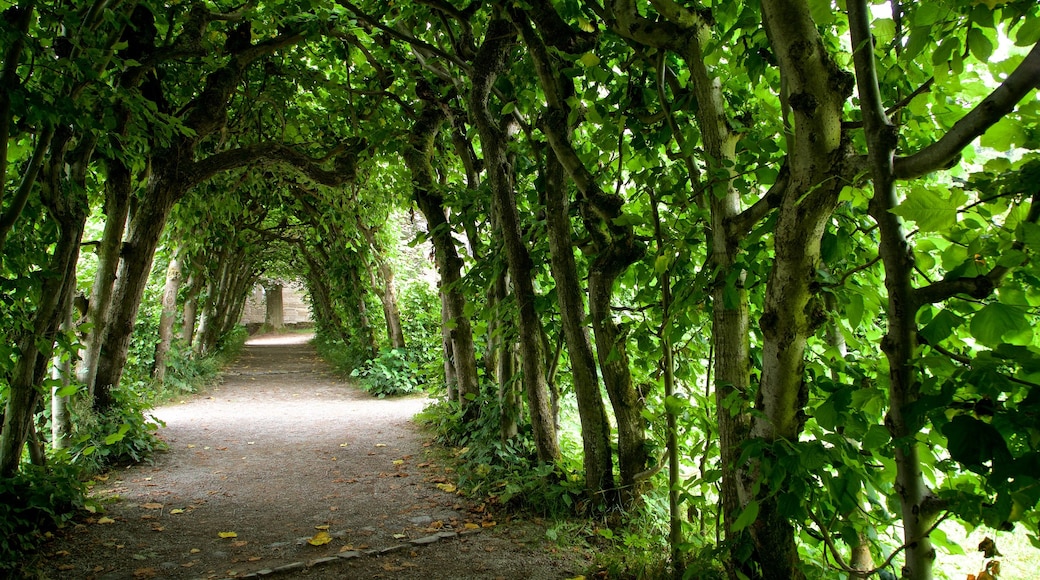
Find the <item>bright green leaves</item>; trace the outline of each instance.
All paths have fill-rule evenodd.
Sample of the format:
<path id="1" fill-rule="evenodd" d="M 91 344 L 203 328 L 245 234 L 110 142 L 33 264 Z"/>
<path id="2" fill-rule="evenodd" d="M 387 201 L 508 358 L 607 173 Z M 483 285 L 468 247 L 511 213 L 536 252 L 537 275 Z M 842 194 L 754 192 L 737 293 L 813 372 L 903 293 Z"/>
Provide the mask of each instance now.
<path id="1" fill-rule="evenodd" d="M 1005 337 L 1011 337 L 1029 330 L 1031 326 L 1026 316 L 1028 310 L 1021 306 L 1011 305 L 995 302 L 985 306 L 973 316 L 970 327 L 972 335 L 981 343 L 988 346 L 994 347 L 1004 342 Z"/>
<path id="2" fill-rule="evenodd" d="M 964 192 L 955 190 L 944 190 L 917 186 L 908 191 L 906 198 L 893 212 L 907 220 L 914 221 L 921 231 L 936 232 L 946 231 L 957 222 L 958 211 L 968 198 Z"/>

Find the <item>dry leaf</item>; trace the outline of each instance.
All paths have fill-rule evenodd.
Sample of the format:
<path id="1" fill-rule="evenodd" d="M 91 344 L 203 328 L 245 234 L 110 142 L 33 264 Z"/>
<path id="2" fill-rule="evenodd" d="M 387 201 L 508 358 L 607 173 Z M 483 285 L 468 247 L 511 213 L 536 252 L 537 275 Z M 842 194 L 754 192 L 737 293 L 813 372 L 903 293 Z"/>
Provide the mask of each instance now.
<path id="1" fill-rule="evenodd" d="M 193 548 L 189 550 L 190 554 L 196 554 L 201 552 L 201 550 L 197 548 Z"/>
<path id="2" fill-rule="evenodd" d="M 326 524 L 324 525 L 318 525 L 314 526 L 314 529 L 319 530 L 326 530 L 326 531 L 330 529 L 330 525 Z"/>
<path id="3" fill-rule="evenodd" d="M 485 521 L 480 525 L 484 528 L 489 528 L 493 527 L 497 525 L 495 521 Z"/>
<path id="4" fill-rule="evenodd" d="M 237 533 L 232 531 L 228 531 L 224 532 L 218 532 L 218 537 L 226 539 L 233 538 L 237 538 Z"/>
<path id="5" fill-rule="evenodd" d="M 354 550 L 354 549 L 353 545 L 349 544 L 347 544 L 340 548 L 339 552 L 341 553 Z"/>
<path id="6" fill-rule="evenodd" d="M 403 539 L 407 537 L 407 535 L 406 534 L 402 534 L 398 533 L 400 534 L 393 534 L 392 538 L 393 537 L 395 539 Z"/>
<path id="7" fill-rule="evenodd" d="M 311 538 L 307 540 L 307 543 L 314 546 L 319 546 L 330 543 L 332 539 L 331 535 L 326 531 L 320 531 Z"/>
<path id="8" fill-rule="evenodd" d="M 435 486 L 441 490 L 448 493 L 454 493 L 457 489 L 455 485 L 450 483 L 439 483 Z"/>
<path id="9" fill-rule="evenodd" d="M 169 514 L 174 515 L 181 514 L 185 512 L 185 509 L 181 509 L 177 508 L 179 509 L 173 509 L 168 512 Z"/>
<path id="10" fill-rule="evenodd" d="M 404 464 L 404 460 L 394 460 L 392 463 L 395 465 L 400 465 Z"/>
<path id="11" fill-rule="evenodd" d="M 259 561 L 263 558 L 259 556 L 253 556 L 246 559 L 250 562 L 254 562 Z"/>
<path id="12" fill-rule="evenodd" d="M 99 524 L 114 524 L 115 520 L 111 518 L 104 516 L 100 518 L 99 518 L 96 523 Z"/>
<path id="13" fill-rule="evenodd" d="M 152 510 L 162 509 L 164 504 L 151 502 L 153 503 L 149 503 L 141 504 L 141 508 Z"/>
<path id="14" fill-rule="evenodd" d="M 472 523 L 468 522 L 464 524 L 464 529 L 471 530 L 476 529 L 480 529 L 479 525 Z"/>

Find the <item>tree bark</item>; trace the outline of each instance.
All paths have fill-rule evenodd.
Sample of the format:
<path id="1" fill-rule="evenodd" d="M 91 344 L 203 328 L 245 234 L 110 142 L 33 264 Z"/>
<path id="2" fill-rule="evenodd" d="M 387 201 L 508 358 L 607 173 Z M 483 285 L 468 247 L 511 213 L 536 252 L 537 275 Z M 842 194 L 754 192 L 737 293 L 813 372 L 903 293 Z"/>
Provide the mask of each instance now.
<path id="1" fill-rule="evenodd" d="M 174 324 L 178 313 L 177 304 L 177 299 L 183 276 L 183 268 L 180 254 L 181 250 L 177 249 L 171 257 L 166 274 L 166 280 L 162 299 L 159 329 L 159 339 L 155 349 L 152 375 L 155 380 L 160 382 L 164 380 L 166 372 L 166 357 L 171 347 L 174 333 Z"/>
<path id="2" fill-rule="evenodd" d="M 476 359 L 471 324 L 466 311 L 466 300 L 460 287 L 463 263 L 457 252 L 441 197 L 436 191 L 436 180 L 431 161 L 434 150 L 434 140 L 442 125 L 447 119 L 447 113 L 436 102 L 426 102 L 409 136 L 409 144 L 402 153 L 412 176 L 414 198 L 426 219 L 428 231 L 433 245 L 445 310 L 451 337 L 451 348 L 459 400 L 465 410 L 464 415 L 467 421 L 474 420 L 479 412 L 478 406 L 471 404 L 479 395 Z"/>
<path id="3" fill-rule="evenodd" d="M 561 456 L 550 405 L 541 340 L 541 323 L 536 309 L 533 283 L 534 267 L 521 235 L 512 166 L 506 151 L 510 124 L 496 122 L 487 107 L 492 84 L 505 66 L 509 53 L 515 46 L 515 31 L 507 20 L 494 20 L 489 24 L 485 39 L 473 63 L 472 88 L 467 100 L 469 112 L 479 132 L 483 155 L 507 258 L 513 290 L 519 313 L 519 343 L 524 384 L 535 445 L 540 462 L 554 462 Z"/>
<path id="4" fill-rule="evenodd" d="M 596 361 L 585 322 L 587 315 L 574 254 L 574 244 L 570 214 L 570 197 L 565 169 L 551 147 L 546 156 L 544 173 L 546 221 L 550 253 L 550 263 L 556 290 L 562 325 L 571 363 L 572 378 L 581 427 L 586 491 L 594 505 L 611 506 L 618 502 L 610 441 L 610 426 L 600 388 Z M 566 98 L 574 93 L 573 82 L 559 72 L 546 48 L 545 42 L 528 23 L 525 14 L 514 12 L 514 17 L 535 64 L 540 83 L 546 96 L 546 105 L 556 119 L 568 119 L 570 111 Z M 570 142 L 572 135 L 568 125 L 546 124 L 542 131 L 556 131 L 560 142 Z M 571 37 L 575 34 L 568 29 L 564 29 Z M 558 33 L 555 38 L 559 39 L 564 36 Z"/>

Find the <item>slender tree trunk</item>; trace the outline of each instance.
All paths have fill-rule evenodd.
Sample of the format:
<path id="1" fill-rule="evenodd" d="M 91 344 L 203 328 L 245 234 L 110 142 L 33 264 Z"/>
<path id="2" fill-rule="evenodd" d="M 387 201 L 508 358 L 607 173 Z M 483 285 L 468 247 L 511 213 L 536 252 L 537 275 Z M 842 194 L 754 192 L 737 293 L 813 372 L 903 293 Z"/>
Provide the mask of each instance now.
<path id="1" fill-rule="evenodd" d="M 457 253 L 441 197 L 435 192 L 436 182 L 431 160 L 434 152 L 434 139 L 447 115 L 436 103 L 424 103 L 424 108 L 409 137 L 409 145 L 402 154 L 413 178 L 413 193 L 420 209 L 426 218 L 429 234 L 435 250 L 435 256 L 445 308 L 444 315 L 449 321 L 447 327 L 450 331 L 455 374 L 460 404 L 464 407 L 466 420 L 473 420 L 479 412 L 478 406 L 470 404 L 479 394 L 476 359 L 471 324 L 465 308 L 466 300 L 460 287 L 462 262 Z"/>
<path id="2" fill-rule="evenodd" d="M 54 247 L 48 270 L 56 275 L 44 277 L 42 284 L 41 299 L 34 316 L 33 331 L 25 331 L 19 342 L 19 355 L 10 378 L 0 440 L 0 478 L 9 478 L 17 472 L 23 448 L 33 430 L 33 417 L 40 400 L 40 386 L 52 355 L 55 338 L 70 306 L 71 288 L 75 283 L 75 270 L 87 212 L 86 194 L 74 184 L 66 189 L 56 168 L 64 167 L 64 144 L 70 139 L 70 135 L 58 139 L 56 153 L 49 172 L 51 182 L 45 185 L 44 200 L 52 217 L 58 222 L 60 230 L 59 238 Z"/>
<path id="3" fill-rule="evenodd" d="M 162 301 L 162 307 L 159 326 L 159 340 L 155 349 L 152 377 L 159 382 L 164 381 L 166 370 L 166 357 L 171 347 L 174 333 L 174 323 L 178 313 L 177 306 L 177 299 L 183 275 L 183 269 L 179 248 L 171 258 L 166 273 L 166 279 Z"/>
<path id="4" fill-rule="evenodd" d="M 540 461 L 551 462 L 560 458 L 560 452 L 548 394 L 541 340 L 541 325 L 535 305 L 535 296 L 533 284 L 533 265 L 521 235 L 513 178 L 513 169 L 506 151 L 509 126 L 502 127 L 492 118 L 487 106 L 492 84 L 505 66 L 508 55 L 515 45 L 515 31 L 508 21 L 496 20 L 489 24 L 485 40 L 474 61 L 473 86 L 468 99 L 468 108 L 480 135 L 483 154 L 505 248 L 513 290 L 519 312 L 519 340 L 524 384 L 535 445 Z"/>
<path id="5" fill-rule="evenodd" d="M 384 248 L 376 236 L 376 228 L 368 227 L 363 224 L 359 217 L 358 228 L 365 237 L 376 265 L 374 270 L 369 263 L 368 268 L 373 290 L 380 300 L 383 309 L 387 332 L 387 338 L 392 348 L 405 348 L 406 344 L 397 297 L 397 293 L 394 281 L 394 270 L 384 256 Z"/>
<path id="6" fill-rule="evenodd" d="M 861 1 L 851 0 L 848 7 L 852 43 L 874 192 L 868 210 L 878 224 L 881 237 L 879 252 L 885 271 L 885 284 L 888 296 L 887 314 L 888 330 L 881 347 L 889 362 L 889 411 L 885 421 L 895 443 L 896 487 L 901 507 L 906 558 L 901 576 L 914 580 L 931 580 L 935 554 L 929 535 L 939 513 L 930 489 L 924 481 L 917 445 L 917 432 L 906 418 L 906 411 L 919 398 L 919 387 L 914 380 L 913 367 L 917 345 L 916 305 L 912 295 L 913 252 L 900 218 L 893 211 L 898 203 L 893 172 L 893 160 L 898 139 L 898 131 L 885 112 L 877 82 L 868 6 Z"/>
<path id="7" fill-rule="evenodd" d="M 586 490 L 594 504 L 611 506 L 618 501 L 613 471 L 613 458 L 610 446 L 610 426 L 600 388 L 596 362 L 585 321 L 587 316 L 574 254 L 567 174 L 554 150 L 547 151 L 544 174 L 546 218 L 552 274 L 555 281 L 562 325 L 571 363 L 572 377 L 581 427 Z M 524 40 L 534 60 L 540 81 L 546 94 L 546 104 L 557 120 L 568 119 L 569 111 L 566 98 L 574 93 L 573 82 L 557 71 L 543 42 L 523 15 L 513 13 Z M 543 127 L 543 131 L 557 133 L 556 140 L 570 143 L 571 135 L 568 125 L 549 122 Z"/>
<path id="8" fill-rule="evenodd" d="M 108 329 L 102 341 L 96 376 L 93 384 L 94 408 L 101 413 L 112 407 L 111 389 L 118 387 L 125 366 L 134 325 L 148 279 L 155 250 L 177 193 L 164 189 L 163 181 L 168 178 L 161 174 L 152 177 L 157 182 L 149 187 L 148 202 L 141 204 L 131 222 L 129 235 L 124 245 L 123 258 L 113 295 L 113 308 Z"/>
<path id="9" fill-rule="evenodd" d="M 72 425 L 71 414 L 68 407 L 71 396 L 59 395 L 60 390 L 71 385 L 74 354 L 70 352 L 55 356 L 52 371 L 52 378 L 60 384 L 51 388 L 51 445 L 54 450 L 66 448 L 69 442 L 69 437 L 72 432 Z M 64 319 L 61 324 L 61 331 L 65 333 L 75 333 L 75 327 L 71 294 L 74 289 L 74 285 L 68 284 L 65 289 L 70 295 L 62 298 L 68 302 L 68 306 Z"/>
<path id="10" fill-rule="evenodd" d="M 108 327 L 109 315 L 125 229 L 130 207 L 131 193 L 131 173 L 122 161 L 112 159 L 107 162 L 107 174 L 105 186 L 105 209 L 106 218 L 101 241 L 97 249 L 98 265 L 89 299 L 87 316 L 92 325 L 85 342 L 84 354 L 80 366 L 80 381 L 90 386 L 90 396 L 94 394 L 93 387 L 105 332 Z"/>
<path id="11" fill-rule="evenodd" d="M 447 292 L 440 288 L 438 294 L 441 304 L 441 332 L 446 394 L 448 400 L 463 403 L 459 395 L 458 378 L 455 362 L 454 349 L 451 329 L 452 325 Z"/>
<path id="12" fill-rule="evenodd" d="M 187 290 L 184 302 L 182 315 L 181 338 L 186 348 L 190 348 L 194 339 L 197 313 L 198 296 L 201 291 L 202 286 L 194 273 L 190 274 L 186 283 Z"/>

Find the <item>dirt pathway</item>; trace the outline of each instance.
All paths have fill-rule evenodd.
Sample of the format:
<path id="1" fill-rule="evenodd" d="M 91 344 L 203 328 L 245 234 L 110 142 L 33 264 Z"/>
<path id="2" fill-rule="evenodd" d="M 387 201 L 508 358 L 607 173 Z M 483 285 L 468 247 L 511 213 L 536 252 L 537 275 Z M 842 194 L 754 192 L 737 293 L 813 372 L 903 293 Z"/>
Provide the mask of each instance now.
<path id="1" fill-rule="evenodd" d="M 444 471 L 431 458 L 410 418 L 427 403 L 423 398 L 378 400 L 336 378 L 302 336 L 290 335 L 253 339 L 219 386 L 175 404 L 154 410 L 154 415 L 167 423 L 159 434 L 170 446 L 154 463 L 111 473 L 94 489 L 97 496 L 111 500 L 106 512 L 70 528 L 44 547 L 41 565 L 47 577 L 84 579 L 273 577 L 280 578 L 571 578 L 587 564 L 580 554 L 561 553 L 543 543 L 544 529 L 529 521 L 495 521 L 496 516 L 435 485 L 446 482 Z M 306 542 L 327 533 L 329 541 L 319 547 Z"/>

